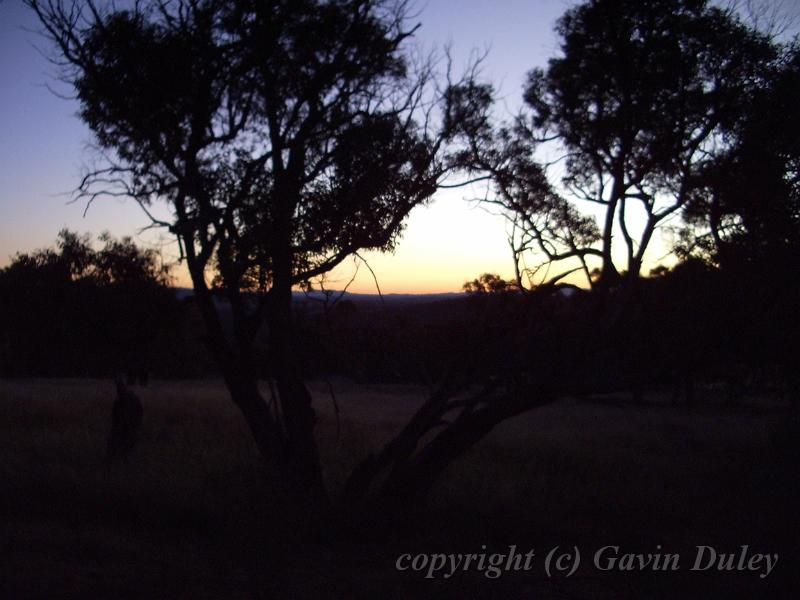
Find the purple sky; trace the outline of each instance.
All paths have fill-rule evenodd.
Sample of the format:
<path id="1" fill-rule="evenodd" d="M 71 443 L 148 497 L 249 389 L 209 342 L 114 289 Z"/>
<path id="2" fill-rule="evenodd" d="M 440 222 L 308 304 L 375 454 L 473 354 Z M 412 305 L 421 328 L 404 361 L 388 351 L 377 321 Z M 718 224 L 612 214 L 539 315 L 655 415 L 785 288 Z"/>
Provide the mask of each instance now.
<path id="1" fill-rule="evenodd" d="M 97 234 L 106 229 L 117 235 L 135 235 L 140 244 L 159 245 L 153 233 L 135 234 L 147 222 L 133 202 L 105 199 L 94 204 L 83 217 L 85 205 L 68 202 L 85 166 L 92 160 L 90 133 L 75 115 L 77 103 L 57 97 L 45 86 L 52 85 L 65 94 L 70 90 L 54 80 L 55 70 L 33 46 L 38 43 L 49 50 L 46 41 L 31 31 L 39 29 L 34 14 L 18 0 L 0 0 L 0 266 L 5 265 L 12 254 L 52 244 L 60 227 Z M 457 67 L 465 65 L 472 50 L 489 50 L 482 74 L 500 89 L 504 107 L 513 112 L 521 103 L 521 85 L 528 69 L 544 65 L 558 48 L 552 25 L 572 3 L 568 0 L 509 0 L 493 2 L 482 0 L 420 0 L 415 4 L 421 26 L 417 38 L 426 49 L 451 43 Z M 377 272 L 385 292 L 458 291 L 463 282 L 489 270 L 510 276 L 511 263 L 503 220 L 464 200 L 470 190 L 449 190 L 438 193 L 432 205 L 413 211 L 401 244 L 393 255 L 371 255 L 370 264 Z M 362 268 L 353 291 L 375 291 L 371 279 Z M 350 280 L 349 266 L 339 271 L 330 285 Z M 174 248 L 161 241 L 168 259 Z M 790 2 L 789 11 L 799 13 L 799 8 Z"/>
<path id="2" fill-rule="evenodd" d="M 67 203 L 85 165 L 92 160 L 90 131 L 76 118 L 76 103 L 56 97 L 45 85 L 53 85 L 62 92 L 70 91 L 54 80 L 55 70 L 33 46 L 47 43 L 31 31 L 39 28 L 33 13 L 18 0 L 0 1 L 0 265 L 6 264 L 13 253 L 50 245 L 61 227 L 96 233 L 106 229 L 117 235 L 134 234 L 146 221 L 132 202 L 105 200 L 95 203 L 83 217 L 84 204 Z M 413 213 L 402 244 L 393 256 L 376 256 L 370 260 L 387 291 L 456 291 L 465 280 L 487 270 L 509 273 L 510 267 L 503 222 L 464 201 L 465 191 L 442 193 L 431 206 Z M 554 50 L 553 23 L 569 4 L 566 0 L 508 1 L 504 2 L 427 0 L 416 4 L 422 26 L 417 37 L 425 47 L 452 43 L 457 66 L 465 64 L 471 50 L 490 49 L 483 73 L 501 89 L 509 107 L 518 106 L 523 78 L 528 68 L 543 64 Z M 144 234 L 137 239 L 146 245 L 159 243 L 152 235 Z M 368 292 L 372 283 L 365 280 L 355 287 Z"/>

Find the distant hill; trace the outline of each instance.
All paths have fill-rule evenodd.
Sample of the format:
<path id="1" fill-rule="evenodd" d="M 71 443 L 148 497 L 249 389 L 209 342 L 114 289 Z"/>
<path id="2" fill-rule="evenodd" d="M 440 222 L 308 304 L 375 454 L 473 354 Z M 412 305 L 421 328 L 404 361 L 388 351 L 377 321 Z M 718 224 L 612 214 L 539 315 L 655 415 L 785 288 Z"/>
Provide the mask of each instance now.
<path id="1" fill-rule="evenodd" d="M 428 326 L 447 323 L 468 318 L 469 295 L 465 293 L 405 294 L 368 294 L 332 292 L 329 299 L 328 310 L 337 311 L 350 306 L 350 324 L 363 327 L 386 326 L 403 329 L 412 326 Z M 303 315 L 305 320 L 322 318 L 325 311 L 325 294 L 321 292 L 304 293 L 294 292 L 294 308 L 297 314 Z M 228 333 L 232 333 L 233 321 L 229 302 L 221 295 L 217 295 L 215 300 L 223 327 Z M 194 291 L 188 288 L 175 288 L 176 297 L 181 301 L 193 299 Z"/>
<path id="2" fill-rule="evenodd" d="M 455 300 L 467 297 L 464 292 L 434 293 L 421 294 L 393 293 L 380 295 L 374 294 L 344 292 L 331 290 L 330 295 L 331 301 L 336 299 L 348 300 L 360 305 L 377 304 L 385 304 L 394 306 L 423 304 L 445 300 Z M 293 292 L 295 302 L 301 305 L 306 304 L 323 303 L 325 299 L 325 293 L 318 291 L 308 293 L 300 292 Z M 193 296 L 195 292 L 190 288 L 174 287 L 176 296 L 180 300 L 184 300 Z M 225 303 L 224 299 L 220 298 L 221 302 Z"/>

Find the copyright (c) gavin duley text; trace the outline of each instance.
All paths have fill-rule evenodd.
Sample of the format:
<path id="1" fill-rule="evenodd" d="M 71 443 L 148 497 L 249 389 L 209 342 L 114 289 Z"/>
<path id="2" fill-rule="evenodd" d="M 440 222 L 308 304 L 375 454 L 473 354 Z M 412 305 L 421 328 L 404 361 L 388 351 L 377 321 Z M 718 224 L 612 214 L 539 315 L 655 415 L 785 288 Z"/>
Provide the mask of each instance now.
<path id="1" fill-rule="evenodd" d="M 480 553 L 403 553 L 396 559 L 395 566 L 397 570 L 417 572 L 430 579 L 441 577 L 447 580 L 460 572 L 474 571 L 481 572 L 488 578 L 499 578 L 504 572 L 527 571 L 542 568 L 548 577 L 559 576 L 569 577 L 577 571 L 584 559 L 578 546 L 554 546 L 540 555 L 533 549 L 519 550 L 516 545 L 510 545 L 506 552 L 487 552 L 487 546 L 482 544 Z M 627 552 L 615 544 L 601 547 L 589 554 L 590 565 L 599 571 L 678 571 L 683 569 L 700 572 L 716 571 L 721 572 L 750 572 L 763 579 L 770 575 L 778 561 L 778 554 L 753 551 L 749 545 L 742 545 L 735 549 L 723 550 L 707 545 L 698 545 L 693 552 L 683 554 L 666 552 L 658 544 L 653 552 Z"/>

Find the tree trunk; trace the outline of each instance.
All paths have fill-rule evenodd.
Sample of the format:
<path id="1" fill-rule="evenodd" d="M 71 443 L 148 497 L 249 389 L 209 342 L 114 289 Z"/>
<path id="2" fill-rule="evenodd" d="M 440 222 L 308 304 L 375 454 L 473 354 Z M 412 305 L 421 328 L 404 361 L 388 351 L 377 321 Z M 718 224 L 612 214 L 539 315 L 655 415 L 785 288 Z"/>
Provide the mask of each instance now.
<path id="1" fill-rule="evenodd" d="M 376 531 L 405 527 L 424 505 L 427 496 L 436 481 L 449 466 L 482 439 L 499 423 L 509 418 L 552 401 L 554 396 L 547 391 L 528 386 L 505 388 L 496 380 L 491 382 L 479 392 L 460 399 L 453 397 L 461 390 L 446 385 L 436 391 L 418 411 L 404 429 L 378 453 L 369 457 L 354 470 L 347 483 L 343 511 L 357 526 L 365 521 Z M 424 444 L 420 444 L 423 438 L 441 425 L 445 426 Z M 451 421 L 444 421 L 444 415 L 456 409 L 460 413 Z"/>
<path id="2" fill-rule="evenodd" d="M 600 277 L 596 285 L 597 289 L 602 293 L 607 293 L 608 289 L 617 283 L 620 277 L 612 258 L 613 225 L 618 203 L 618 196 L 617 185 L 615 181 L 614 190 L 606 208 L 606 212 L 602 235 L 602 263 Z"/>
<path id="3" fill-rule="evenodd" d="M 241 411 L 249 427 L 258 448 L 264 459 L 278 479 L 283 479 L 282 473 L 286 470 L 285 464 L 286 460 L 283 436 L 279 423 L 270 412 L 269 407 L 259 392 L 257 378 L 253 375 L 247 375 L 234 366 L 229 366 L 224 375 L 225 381 L 233 402 Z"/>
<path id="4" fill-rule="evenodd" d="M 288 274 L 276 280 L 275 293 L 277 300 L 270 306 L 269 317 L 270 341 L 270 358 L 277 385 L 281 410 L 273 412 L 259 391 L 257 370 L 251 346 L 239 338 L 237 348 L 232 347 L 223 330 L 212 298 L 199 269 L 192 271 L 196 299 L 207 328 L 207 344 L 220 367 L 233 402 L 239 408 L 266 463 L 270 477 L 277 485 L 278 502 L 286 513 L 307 517 L 309 510 L 317 511 L 327 502 L 316 445 L 313 435 L 314 416 L 310 395 L 293 367 L 289 342 L 291 330 L 291 290 Z"/>
<path id="5" fill-rule="evenodd" d="M 295 502 L 305 510 L 318 514 L 328 507 L 329 502 L 323 479 L 319 453 L 314 434 L 316 416 L 312 406 L 312 398 L 304 383 L 297 366 L 292 336 L 292 300 L 289 270 L 284 263 L 280 268 L 276 265 L 268 316 L 270 368 L 276 385 L 286 440 L 285 450 L 287 483 Z"/>

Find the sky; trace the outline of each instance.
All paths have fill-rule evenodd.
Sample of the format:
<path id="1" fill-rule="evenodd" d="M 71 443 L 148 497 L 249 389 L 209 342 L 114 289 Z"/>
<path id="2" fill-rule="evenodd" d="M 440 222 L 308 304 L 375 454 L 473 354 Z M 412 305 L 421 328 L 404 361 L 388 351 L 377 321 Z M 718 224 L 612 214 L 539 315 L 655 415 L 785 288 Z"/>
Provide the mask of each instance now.
<path id="1" fill-rule="evenodd" d="M 61 227 L 96 234 L 106 230 L 117 236 L 130 235 L 143 246 L 161 248 L 166 260 L 177 258 L 170 238 L 140 231 L 149 222 L 134 202 L 120 199 L 101 199 L 87 208 L 85 203 L 71 202 L 71 194 L 92 158 L 91 133 L 77 117 L 77 103 L 54 94 L 51 87 L 65 94 L 70 90 L 55 80 L 56 71 L 37 48 L 50 49 L 37 33 L 38 25 L 33 13 L 18 0 L 0 0 L 0 266 L 7 264 L 13 254 L 51 245 Z M 397 249 L 391 254 L 370 253 L 364 254 L 384 293 L 422 293 L 459 291 L 464 282 L 490 271 L 510 278 L 513 268 L 507 238 L 507 226 L 502 216 L 490 214 L 471 200 L 480 190 L 462 189 L 440 190 L 428 205 L 412 211 Z M 482 0 L 417 0 L 413 8 L 421 25 L 416 38 L 425 49 L 450 44 L 457 68 L 466 64 L 471 53 L 489 51 L 482 65 L 482 75 L 500 91 L 498 111 L 512 113 L 520 106 L 523 81 L 528 70 L 545 64 L 556 53 L 558 42 L 552 30 L 556 20 L 573 3 L 568 0 L 508 0 L 489 2 Z M 375 282 L 369 270 L 362 265 L 349 289 L 355 292 L 376 292 Z M 355 270 L 350 261 L 332 273 L 327 286 L 336 290 L 347 284 Z M 179 268 L 177 284 L 188 285 L 188 279 Z M 651 255 L 659 255 L 658 239 Z"/>
<path id="2" fill-rule="evenodd" d="M 76 187 L 85 168 L 92 161 L 91 133 L 77 117 L 77 102 L 57 97 L 48 86 L 64 93 L 70 91 L 55 80 L 56 71 L 35 46 L 47 51 L 47 42 L 37 35 L 38 25 L 33 13 L 18 0 L 1 0 L 0 5 L 0 266 L 7 264 L 14 253 L 51 245 L 61 227 L 97 234 L 106 229 L 115 235 L 132 235 L 142 246 L 161 247 L 167 260 L 175 255 L 167 237 L 157 238 L 151 232 L 137 233 L 148 221 L 133 201 L 101 199 L 87 209 L 84 203 L 71 203 L 70 191 Z M 476 195 L 476 190 L 441 190 L 429 205 L 413 210 L 401 241 L 393 254 L 369 253 L 365 255 L 384 293 L 457 292 L 466 281 L 488 271 L 510 276 L 512 267 L 504 220 L 465 199 Z M 566 0 L 553 0 L 489 2 L 472 0 L 456 3 L 446 0 L 419 0 L 415 5 L 416 19 L 422 24 L 417 39 L 426 48 L 450 44 L 457 65 L 465 65 L 471 52 L 489 50 L 482 72 L 499 90 L 510 110 L 519 105 L 524 74 L 531 68 L 544 65 L 556 46 L 551 27 L 569 5 Z M 360 292 L 376 292 L 375 282 L 363 264 L 349 290 Z M 331 275 L 329 287 L 342 287 L 351 279 L 355 267 L 349 261 Z M 187 283 L 179 270 L 178 283 Z"/>

